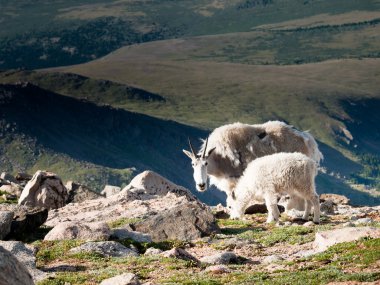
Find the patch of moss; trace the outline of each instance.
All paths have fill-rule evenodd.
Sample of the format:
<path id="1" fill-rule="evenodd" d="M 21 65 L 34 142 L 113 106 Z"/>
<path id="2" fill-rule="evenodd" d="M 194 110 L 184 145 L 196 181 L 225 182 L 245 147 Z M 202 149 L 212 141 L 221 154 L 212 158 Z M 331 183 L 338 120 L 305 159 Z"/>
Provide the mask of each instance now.
<path id="1" fill-rule="evenodd" d="M 37 266 L 42 266 L 56 259 L 64 257 L 67 252 L 72 248 L 76 247 L 84 243 L 84 241 L 72 240 L 62 240 L 58 241 L 38 241 L 33 244 L 38 247 L 38 251 L 36 256 L 37 260 Z"/>
<path id="2" fill-rule="evenodd" d="M 139 218 L 120 218 L 120 219 L 109 222 L 108 223 L 108 224 L 111 229 L 123 226 L 125 225 L 137 223 L 138 222 L 143 220 Z"/>

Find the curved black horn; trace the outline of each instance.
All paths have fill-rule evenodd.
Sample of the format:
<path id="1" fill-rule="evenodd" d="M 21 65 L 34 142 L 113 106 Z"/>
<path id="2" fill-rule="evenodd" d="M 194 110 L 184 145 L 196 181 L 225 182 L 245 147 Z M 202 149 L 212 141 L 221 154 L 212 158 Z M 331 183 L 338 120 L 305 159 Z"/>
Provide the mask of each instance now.
<path id="1" fill-rule="evenodd" d="M 202 157 L 205 158 L 206 154 L 207 146 L 208 142 L 208 138 L 207 136 L 205 143 L 204 151 Z"/>
<path id="2" fill-rule="evenodd" d="M 194 156 L 194 157 L 198 157 L 197 156 L 195 152 L 189 137 L 188 136 L 188 140 L 190 148 Z"/>

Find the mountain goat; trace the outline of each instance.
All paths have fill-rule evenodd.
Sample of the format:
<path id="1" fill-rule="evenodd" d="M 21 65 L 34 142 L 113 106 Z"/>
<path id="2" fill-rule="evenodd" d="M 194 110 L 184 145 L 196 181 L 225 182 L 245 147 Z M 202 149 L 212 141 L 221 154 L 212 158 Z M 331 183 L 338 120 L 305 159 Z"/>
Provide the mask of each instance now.
<path id="1" fill-rule="evenodd" d="M 311 158 L 319 164 L 323 157 L 314 138 L 307 132 L 302 132 L 297 130 L 283 122 L 277 121 L 269 121 L 263 124 L 247 125 L 249 124 L 236 123 L 225 125 L 215 129 L 204 142 L 198 154 L 189 141 L 191 152 L 183 150 L 186 155 L 191 158 L 194 172 L 193 174 L 197 190 L 202 192 L 207 190 L 207 178 L 209 177 L 211 185 L 215 185 L 219 189 L 227 194 L 227 207 L 229 207 L 235 185 L 249 163 L 257 158 L 279 152 L 300 152 Z"/>
<path id="2" fill-rule="evenodd" d="M 249 202 L 253 200 L 260 200 L 264 199 L 268 212 L 267 223 L 278 220 L 280 213 L 277 206 L 277 202 L 278 196 L 286 194 L 304 199 L 305 203 L 305 209 L 303 217 L 304 221 L 308 219 L 312 205 L 314 208 L 314 216 L 313 221 L 319 224 L 320 214 L 320 210 L 319 197 L 316 192 L 315 187 L 315 177 L 317 173 L 317 165 L 315 161 L 303 154 L 297 153 L 278 153 L 262 157 L 250 162 L 234 189 L 234 194 L 231 205 L 231 218 L 240 218 L 244 213 L 245 209 L 249 206 Z"/>

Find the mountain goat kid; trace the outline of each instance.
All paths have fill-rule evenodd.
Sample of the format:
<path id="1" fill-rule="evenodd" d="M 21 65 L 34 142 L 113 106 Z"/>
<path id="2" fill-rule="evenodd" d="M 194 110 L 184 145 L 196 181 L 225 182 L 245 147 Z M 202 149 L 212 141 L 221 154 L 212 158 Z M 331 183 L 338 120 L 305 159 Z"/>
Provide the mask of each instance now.
<path id="1" fill-rule="evenodd" d="M 277 153 L 259 158 L 249 163 L 241 178 L 239 180 L 234 190 L 234 196 L 231 202 L 231 218 L 241 218 L 252 199 L 259 200 L 264 200 L 268 211 L 267 223 L 278 221 L 280 213 L 277 206 L 277 200 L 279 196 L 286 194 L 304 199 L 305 203 L 305 209 L 303 219 L 308 220 L 312 205 L 314 208 L 314 216 L 313 221 L 319 224 L 320 216 L 320 209 L 319 198 L 315 189 L 315 177 L 317 173 L 317 164 L 314 160 L 303 154 L 297 153 Z"/>

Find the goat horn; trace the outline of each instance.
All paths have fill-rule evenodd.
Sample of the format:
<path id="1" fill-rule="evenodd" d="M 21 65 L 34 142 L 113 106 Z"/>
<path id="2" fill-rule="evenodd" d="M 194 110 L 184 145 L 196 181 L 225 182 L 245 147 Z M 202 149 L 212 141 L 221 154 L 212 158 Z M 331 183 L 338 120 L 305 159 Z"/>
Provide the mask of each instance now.
<path id="1" fill-rule="evenodd" d="M 188 140 L 190 148 L 194 156 L 194 157 L 198 157 L 197 156 L 195 152 L 189 137 L 188 136 Z"/>
<path id="2" fill-rule="evenodd" d="M 205 158 L 206 154 L 207 147 L 208 141 L 208 137 L 207 137 L 205 142 L 205 146 L 204 151 L 202 157 Z"/>

